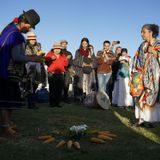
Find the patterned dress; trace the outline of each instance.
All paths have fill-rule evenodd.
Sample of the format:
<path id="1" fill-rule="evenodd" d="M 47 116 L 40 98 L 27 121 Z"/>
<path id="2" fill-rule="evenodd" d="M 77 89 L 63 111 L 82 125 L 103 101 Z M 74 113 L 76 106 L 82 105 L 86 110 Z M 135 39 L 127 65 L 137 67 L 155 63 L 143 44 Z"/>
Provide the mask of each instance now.
<path id="1" fill-rule="evenodd" d="M 138 119 L 142 119 L 147 122 L 153 122 L 160 121 L 160 112 L 159 95 L 159 91 L 160 63 L 159 65 L 160 59 L 160 41 L 157 41 L 153 44 L 152 45 L 157 52 L 158 57 L 155 57 L 152 53 L 148 53 L 147 50 L 147 46 L 148 48 L 147 42 L 144 41 L 140 46 L 134 58 L 133 66 L 132 68 L 132 72 L 139 72 L 140 70 L 144 70 L 145 65 L 146 67 L 146 68 L 143 74 L 143 84 L 145 89 L 139 97 L 134 98 L 135 104 L 135 117 Z M 145 92 L 147 88 L 148 92 L 149 90 L 149 93 Z"/>

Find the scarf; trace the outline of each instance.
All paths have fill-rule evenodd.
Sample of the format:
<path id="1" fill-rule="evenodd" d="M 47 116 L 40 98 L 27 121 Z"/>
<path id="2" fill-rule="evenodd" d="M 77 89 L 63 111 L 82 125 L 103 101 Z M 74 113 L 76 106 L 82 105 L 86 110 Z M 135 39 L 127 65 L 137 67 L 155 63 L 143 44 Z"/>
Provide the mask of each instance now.
<path id="1" fill-rule="evenodd" d="M 81 55 L 87 57 L 89 54 L 89 49 L 83 50 L 85 49 L 81 48 L 79 50 Z"/>

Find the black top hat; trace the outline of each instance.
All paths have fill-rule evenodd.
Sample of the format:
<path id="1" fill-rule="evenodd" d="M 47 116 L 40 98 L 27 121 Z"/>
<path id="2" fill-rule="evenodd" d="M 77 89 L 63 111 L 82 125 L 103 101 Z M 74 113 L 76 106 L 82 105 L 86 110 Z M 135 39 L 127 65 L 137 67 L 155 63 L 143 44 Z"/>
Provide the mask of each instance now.
<path id="1" fill-rule="evenodd" d="M 40 18 L 38 14 L 34 9 L 29 9 L 31 10 L 25 11 L 27 12 L 23 11 L 23 14 L 26 19 L 31 26 L 31 27 L 35 29 L 35 25 L 36 25 L 40 22 Z"/>

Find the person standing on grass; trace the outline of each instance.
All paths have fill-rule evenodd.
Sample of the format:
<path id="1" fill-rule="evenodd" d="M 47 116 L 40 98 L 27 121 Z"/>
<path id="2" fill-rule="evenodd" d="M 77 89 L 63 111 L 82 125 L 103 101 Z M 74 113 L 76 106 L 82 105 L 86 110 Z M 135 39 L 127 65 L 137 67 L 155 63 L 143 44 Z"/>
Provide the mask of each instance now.
<path id="1" fill-rule="evenodd" d="M 4 28 L 0 35 L 0 119 L 2 132 L 7 135 L 12 136 L 16 135 L 16 132 L 13 127 L 15 127 L 11 121 L 11 116 L 13 108 L 14 109 L 20 108 L 23 104 L 21 100 L 21 96 L 19 84 L 21 79 L 15 74 L 15 72 L 19 75 L 23 76 L 24 70 L 24 65 L 26 62 L 33 61 L 40 62 L 44 59 L 43 58 L 38 56 L 25 56 L 25 39 L 22 33 L 26 34 L 28 32 L 38 24 L 40 20 L 39 16 L 35 10 L 32 9 L 27 11 L 28 12 L 23 11 L 23 14 L 20 15 L 19 18 L 15 18 L 13 22 L 12 22 Z"/>
<path id="2" fill-rule="evenodd" d="M 49 101 L 50 107 L 63 107 L 60 104 L 62 96 L 62 92 L 64 87 L 64 74 L 66 70 L 65 67 L 68 66 L 68 60 L 65 54 L 62 53 L 62 47 L 60 42 L 57 42 L 53 44 L 53 49 L 45 56 L 47 67 L 48 65 L 48 74 L 49 90 L 50 94 L 49 95 Z"/>
<path id="3" fill-rule="evenodd" d="M 117 98 L 119 94 L 119 89 L 118 91 L 119 87 L 119 82 L 117 78 L 118 76 L 119 64 L 119 60 L 118 62 L 119 58 L 119 57 L 121 53 L 121 49 L 122 49 L 119 45 L 117 48 L 116 46 L 115 55 L 116 59 L 112 64 L 112 73 L 113 83 L 112 98 L 112 106 L 115 106 L 116 108 L 117 104 Z"/>
<path id="4" fill-rule="evenodd" d="M 112 74 L 112 67 L 111 67 L 113 62 L 116 59 L 114 55 L 113 56 L 113 52 L 114 51 L 110 50 L 110 41 L 107 40 L 103 42 L 103 50 L 97 52 L 97 56 L 96 58 L 97 64 L 97 68 L 98 84 L 98 90 L 101 91 L 107 92 L 109 95 L 109 87 L 107 87 L 108 82 Z"/>
<path id="5" fill-rule="evenodd" d="M 124 107 L 127 111 L 129 106 L 133 106 L 133 99 L 131 95 L 130 94 L 130 88 L 128 84 L 129 84 L 130 72 L 130 67 L 131 59 L 126 48 L 122 48 L 121 51 L 121 53 L 119 57 L 119 68 L 117 77 L 118 81 L 118 91 L 119 93 L 117 97 L 115 97 L 117 100 L 117 106 L 120 107 Z"/>
<path id="6" fill-rule="evenodd" d="M 25 83 L 25 87 L 27 94 L 27 102 L 28 108 L 33 109 L 38 109 L 38 106 L 36 106 L 36 93 L 35 93 L 37 88 L 40 83 L 42 83 L 43 86 L 47 85 L 45 81 L 46 77 L 44 65 L 43 63 L 31 62 L 27 62 L 25 66 L 26 66 L 27 76 L 27 82 Z M 36 55 L 40 56 L 44 55 L 44 53 L 41 49 L 41 44 L 37 42 L 37 37 L 35 33 L 33 32 L 28 32 L 26 40 L 27 40 L 26 47 L 26 55 L 30 55 L 31 56 Z"/>
<path id="7" fill-rule="evenodd" d="M 72 56 L 71 52 L 68 51 L 67 48 L 68 43 L 67 40 L 61 40 L 61 43 L 60 41 L 62 48 L 62 53 L 66 55 L 67 58 L 69 63 L 68 62 L 68 66 L 66 66 L 66 72 L 64 74 L 64 86 L 63 97 L 63 101 L 67 103 L 70 103 L 68 97 L 69 86 L 72 82 L 72 78 L 70 72 L 70 71 L 72 68 L 72 60 L 73 56 Z"/>
<path id="8" fill-rule="evenodd" d="M 132 71 L 131 73 L 131 77 L 134 78 L 134 73 L 142 73 L 143 75 L 143 81 L 144 89 L 140 96 L 138 97 L 134 97 L 135 107 L 135 116 L 138 121 L 135 125 L 137 127 L 141 126 L 154 127 L 153 124 L 155 122 L 160 121 L 160 101 L 159 103 L 160 97 L 160 91 L 159 87 L 160 87 L 159 83 L 160 83 L 159 79 L 160 75 L 160 42 L 157 38 L 159 34 L 159 26 L 155 24 L 146 24 L 142 27 L 141 32 L 141 34 L 143 41 L 138 49 L 136 54 L 134 58 Z"/>
<path id="9" fill-rule="evenodd" d="M 73 63 L 76 74 L 74 77 L 74 94 L 75 100 L 79 99 L 80 101 L 84 101 L 83 100 L 87 94 L 89 94 L 91 90 L 93 82 L 95 82 L 95 75 L 94 71 L 95 67 L 95 57 L 93 53 L 93 48 L 89 43 L 89 39 L 85 37 L 83 38 L 82 38 L 79 49 L 76 51 L 75 58 Z"/>

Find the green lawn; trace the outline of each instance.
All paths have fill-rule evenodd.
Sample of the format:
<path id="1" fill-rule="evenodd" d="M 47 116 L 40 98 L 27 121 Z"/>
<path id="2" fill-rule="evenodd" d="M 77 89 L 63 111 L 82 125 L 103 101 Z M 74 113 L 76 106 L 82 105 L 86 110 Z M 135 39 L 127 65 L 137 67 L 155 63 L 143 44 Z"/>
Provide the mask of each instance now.
<path id="1" fill-rule="evenodd" d="M 72 104 L 63 104 L 64 108 L 51 108 L 46 104 L 40 104 L 40 109 L 36 110 L 22 109 L 14 112 L 13 119 L 16 123 L 19 129 L 19 134 L 17 138 L 12 138 L 0 137 L 0 160 L 160 160 L 160 124 L 156 124 L 156 127 L 152 129 L 139 128 L 135 128 L 130 125 L 134 120 L 134 114 L 133 110 L 127 111 L 115 107 L 109 110 L 91 109 L 86 108 L 80 105 Z M 56 140 L 49 144 L 44 144 L 36 138 L 40 135 L 52 133 L 53 130 L 58 129 L 64 133 L 67 129 L 73 125 L 78 125 L 80 124 L 87 124 L 90 130 L 98 129 L 99 130 L 107 130 L 117 134 L 118 137 L 111 141 L 107 140 L 105 144 L 93 144 L 89 141 L 89 137 L 87 136 L 83 138 L 79 141 L 81 145 L 81 149 L 80 150 L 61 148 L 55 149 L 56 143 L 63 139 L 67 140 L 68 137 L 61 135 L 55 136 Z"/>

